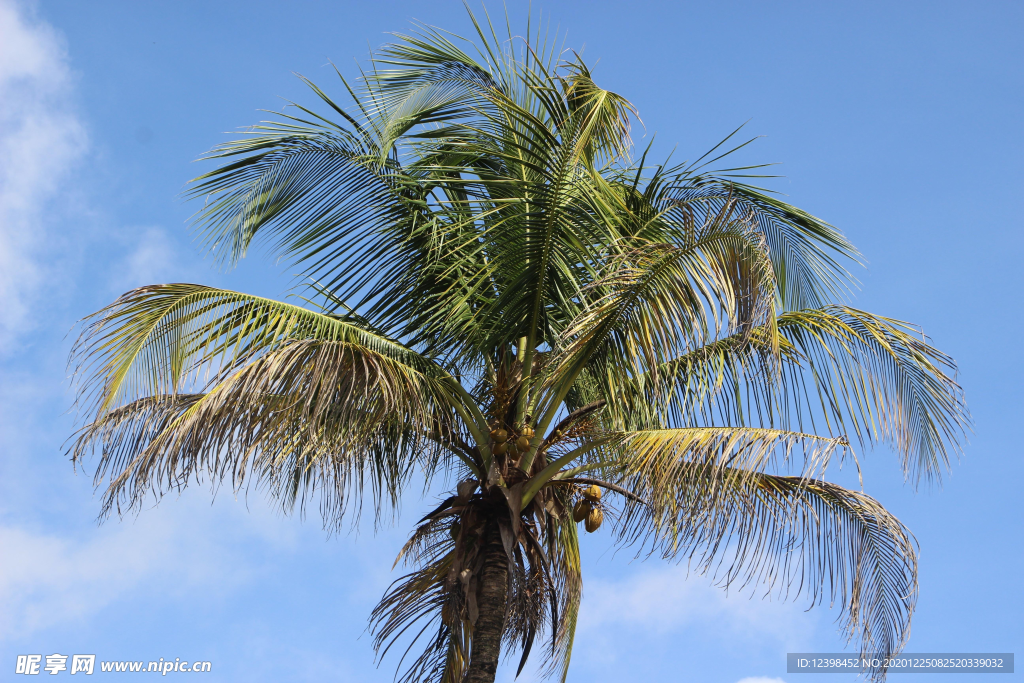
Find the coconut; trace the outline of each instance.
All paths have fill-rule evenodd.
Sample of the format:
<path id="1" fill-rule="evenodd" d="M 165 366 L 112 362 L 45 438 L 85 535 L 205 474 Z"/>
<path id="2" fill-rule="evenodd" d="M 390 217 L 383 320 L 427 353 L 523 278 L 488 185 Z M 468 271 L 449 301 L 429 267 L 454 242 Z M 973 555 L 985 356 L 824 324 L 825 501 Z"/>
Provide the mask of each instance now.
<path id="1" fill-rule="evenodd" d="M 592 502 L 596 502 L 600 501 L 602 493 L 600 488 L 596 485 L 591 485 L 585 489 L 582 494 L 586 499 Z"/>
<path id="2" fill-rule="evenodd" d="M 516 441 L 516 445 L 519 450 L 524 452 L 528 450 L 530 446 L 530 439 L 525 435 L 519 437 Z"/>
<path id="3" fill-rule="evenodd" d="M 603 521 L 603 513 L 600 508 L 594 507 L 586 517 L 585 528 L 587 532 L 594 532 L 600 527 Z"/>
<path id="4" fill-rule="evenodd" d="M 591 513 L 592 507 L 590 502 L 586 500 L 582 500 L 577 502 L 573 509 L 573 518 L 576 523 L 583 521 Z"/>
<path id="5" fill-rule="evenodd" d="M 508 443 L 497 443 L 492 449 L 492 453 L 495 455 L 501 455 L 505 454 L 508 449 Z"/>
<path id="6" fill-rule="evenodd" d="M 534 436 L 534 432 L 533 428 L 528 425 L 524 425 L 521 431 L 522 435 L 531 438 Z"/>
<path id="7" fill-rule="evenodd" d="M 508 434 L 506 430 L 499 428 L 491 431 L 490 434 L 491 438 L 497 443 L 502 443 L 508 440 Z"/>

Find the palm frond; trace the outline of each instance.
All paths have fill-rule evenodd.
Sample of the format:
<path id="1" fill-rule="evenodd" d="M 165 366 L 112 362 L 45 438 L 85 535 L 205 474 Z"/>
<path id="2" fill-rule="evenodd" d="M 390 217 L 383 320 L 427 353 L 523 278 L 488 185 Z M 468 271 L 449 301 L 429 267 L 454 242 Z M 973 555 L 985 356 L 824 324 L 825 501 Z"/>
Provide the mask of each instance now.
<path id="1" fill-rule="evenodd" d="M 892 444 L 900 456 L 904 474 L 913 481 L 938 479 L 971 423 L 962 391 L 956 381 L 956 365 L 949 356 L 929 345 L 921 332 L 907 323 L 843 306 L 829 306 L 814 310 L 793 311 L 779 317 L 779 330 L 801 356 L 801 365 L 808 369 L 818 400 L 817 407 L 825 416 L 830 433 L 852 433 L 863 442 L 883 440 Z"/>
<path id="2" fill-rule="evenodd" d="M 905 475 L 914 481 L 938 479 L 970 422 L 963 394 L 956 381 L 956 367 L 951 358 L 928 344 L 918 330 L 903 322 L 841 305 L 779 314 L 773 327 L 722 338 L 605 388 L 616 424 L 686 427 L 723 424 L 852 435 L 862 446 L 880 441 L 890 443 L 899 453 Z M 780 339 L 780 359 L 776 362 L 765 339 L 776 329 Z"/>
<path id="3" fill-rule="evenodd" d="M 195 179 L 186 196 L 206 199 L 206 204 L 196 217 L 196 223 L 214 254 L 231 263 L 243 257 L 254 240 L 261 237 L 279 253 L 301 265 L 303 272 L 324 282 L 346 299 L 352 298 L 367 279 L 387 281 L 400 273 L 405 261 L 394 252 L 395 246 L 417 222 L 416 192 L 409 193 L 399 165 L 391 159 L 380 160 L 380 142 L 326 120 L 283 116 L 284 120 L 255 126 L 248 137 L 219 146 L 204 159 L 227 160 L 223 166 Z"/>
<path id="4" fill-rule="evenodd" d="M 472 630 L 462 617 L 465 608 L 463 595 L 456 581 L 452 581 L 452 568 L 456 560 L 455 543 L 450 534 L 452 517 L 429 520 L 418 528 L 403 550 L 407 562 L 416 565 L 414 571 L 396 580 L 374 610 L 370 618 L 375 648 L 381 658 L 404 638 L 409 642 L 398 665 L 399 669 L 421 638 L 426 638 L 425 645 L 398 680 L 402 683 L 417 683 L 421 681 L 437 681 L 441 683 L 460 683 L 470 654 Z"/>
<path id="5" fill-rule="evenodd" d="M 554 642 L 544 672 L 555 677 L 562 683 L 567 679 L 575 638 L 582 596 L 582 567 L 576 525 L 567 514 L 548 516 L 547 549 L 556 585 L 556 592 L 560 599 L 559 607 L 560 621 L 555 627 Z M 570 507 L 566 499 L 562 505 L 567 511 Z"/>
<path id="6" fill-rule="evenodd" d="M 787 599 L 805 593 L 815 605 L 828 594 L 831 604 L 841 607 L 840 625 L 850 639 L 857 638 L 862 652 L 882 659 L 900 651 L 906 641 L 917 594 L 917 558 L 915 542 L 906 528 L 871 497 L 821 480 L 830 452 L 846 444 L 800 434 L 740 429 L 663 430 L 623 434 L 602 472 L 644 499 L 641 503 L 627 497 L 618 528 L 620 542 L 639 542 L 668 558 L 687 559 L 700 573 L 711 573 L 726 587 L 761 589 Z M 791 451 L 798 447 L 804 452 L 801 476 L 778 476 L 764 470 L 792 460 Z M 873 680 L 884 680 L 885 667 L 872 669 Z"/>
<path id="7" fill-rule="evenodd" d="M 83 331 L 72 352 L 72 363 L 90 379 L 82 388 L 82 396 L 95 401 L 99 416 L 119 403 L 147 396 L 175 393 L 187 384 L 224 373 L 298 339 L 348 344 L 378 355 L 398 380 L 400 375 L 429 383 L 446 375 L 433 361 L 361 323 L 269 299 L 201 285 L 182 283 L 141 287 L 124 294 L 113 303 L 86 319 Z"/>
<path id="8" fill-rule="evenodd" d="M 717 213 L 729 203 L 735 203 L 738 211 L 764 236 L 774 267 L 782 310 L 788 310 L 815 307 L 847 296 L 855 281 L 842 262 L 859 261 L 859 253 L 846 237 L 833 226 L 798 208 L 784 202 L 755 187 L 734 180 L 705 173 L 695 174 L 686 169 L 663 179 L 665 194 L 671 198 L 677 212 L 699 220 L 704 215 Z"/>
<path id="9" fill-rule="evenodd" d="M 110 475 L 103 512 L 125 503 L 136 508 L 149 492 L 159 496 L 204 473 L 216 480 L 229 479 L 237 489 L 251 475 L 288 506 L 319 490 L 326 521 L 336 524 L 345 510 L 347 489 L 360 488 L 367 473 L 378 504 L 384 495 L 394 504 L 414 462 L 433 469 L 452 449 L 459 423 L 447 387 L 453 384 L 432 362 L 400 344 L 350 322 L 284 303 L 196 285 L 168 285 L 132 291 L 96 315 L 75 347 L 80 370 L 90 372 L 93 381 L 82 390 L 96 405 L 95 419 L 81 431 L 71 450 L 77 461 L 96 445 L 103 451 L 97 476 Z M 185 393 L 198 384 L 204 390 L 200 393 Z"/>
<path id="10" fill-rule="evenodd" d="M 584 370 L 604 386 L 606 398 L 616 394 L 616 388 L 643 376 L 654 386 L 660 385 L 660 371 L 679 354 L 689 354 L 720 334 L 723 329 L 738 330 L 744 340 L 758 326 L 774 357 L 777 344 L 774 332 L 773 281 L 770 266 L 745 228 L 727 222 L 717 224 L 684 247 L 667 244 L 643 244 L 612 261 L 608 274 L 589 287 L 596 292 L 585 311 L 567 327 L 559 343 L 559 356 L 552 364 L 547 382 L 556 389 L 555 405 L 565 398 L 571 385 Z M 747 265 L 742 273 L 734 267 L 738 254 L 744 252 Z"/>

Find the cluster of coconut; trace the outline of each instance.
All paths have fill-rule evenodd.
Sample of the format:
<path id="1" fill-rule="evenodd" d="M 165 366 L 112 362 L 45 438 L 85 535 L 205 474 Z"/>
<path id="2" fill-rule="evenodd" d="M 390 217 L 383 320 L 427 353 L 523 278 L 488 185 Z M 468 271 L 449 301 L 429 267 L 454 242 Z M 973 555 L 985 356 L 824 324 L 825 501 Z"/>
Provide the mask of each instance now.
<path id="1" fill-rule="evenodd" d="M 492 448 L 493 455 L 503 455 L 508 451 L 509 443 L 509 433 L 504 429 L 499 426 L 490 432 L 490 436 L 495 444 Z M 525 452 L 529 450 L 531 440 L 534 434 L 534 430 L 528 425 L 524 425 L 520 431 L 520 435 L 514 440 L 513 445 L 514 450 L 521 452 Z"/>
<path id="2" fill-rule="evenodd" d="M 577 502 L 573 509 L 573 518 L 575 522 L 585 521 L 585 528 L 587 532 L 594 532 L 600 527 L 603 521 L 603 513 L 599 505 L 601 496 L 601 489 L 596 485 L 591 485 L 584 489 L 582 493 L 583 499 Z"/>

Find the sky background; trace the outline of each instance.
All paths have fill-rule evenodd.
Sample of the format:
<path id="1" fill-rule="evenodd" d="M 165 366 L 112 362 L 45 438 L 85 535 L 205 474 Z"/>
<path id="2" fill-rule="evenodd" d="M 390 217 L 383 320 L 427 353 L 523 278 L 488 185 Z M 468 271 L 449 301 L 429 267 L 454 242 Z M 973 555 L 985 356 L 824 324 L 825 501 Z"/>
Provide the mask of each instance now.
<path id="1" fill-rule="evenodd" d="M 219 271 L 199 248 L 185 224 L 196 207 L 178 199 L 185 182 L 204 170 L 193 159 L 288 100 L 313 102 L 293 71 L 339 93 L 329 60 L 352 76 L 356 62 L 415 18 L 468 36 L 469 24 L 460 2 L 105 2 L 0 0 L 0 671 L 13 672 L 16 654 L 95 653 L 100 660 L 209 659 L 216 681 L 391 681 L 397 658 L 376 667 L 365 619 L 395 574 L 389 570 L 409 526 L 431 503 L 410 498 L 396 526 L 328 537 L 317 520 L 282 516 L 260 498 L 196 488 L 131 518 L 96 525 L 99 504 L 88 473 L 75 472 L 61 449 L 74 427 L 66 365 L 75 321 L 134 286 L 188 280 L 281 298 L 292 283 L 290 270 L 256 254 L 232 272 Z M 921 324 L 936 345 L 956 358 L 976 425 L 961 459 L 939 487 L 915 492 L 903 483 L 894 456 L 883 447 L 862 455 L 866 489 L 911 527 L 921 544 L 921 595 L 907 652 L 1006 652 L 1022 650 L 1021 450 L 1022 370 L 1022 124 L 1024 113 L 1024 5 L 1018 2 L 627 3 L 590 1 L 533 3 L 595 67 L 597 82 L 632 99 L 646 126 L 635 133 L 678 161 L 698 157 L 743 122 L 748 136 L 764 136 L 741 155 L 741 161 L 781 162 L 773 186 L 796 204 L 840 227 L 866 255 L 855 306 Z M 569 680 L 688 680 L 715 683 L 853 681 L 853 675 L 786 675 L 786 651 L 842 652 L 834 610 L 722 591 L 680 567 L 617 553 L 602 534 L 586 538 L 584 615 Z M 515 26 L 524 26 L 527 5 L 507 3 Z"/>

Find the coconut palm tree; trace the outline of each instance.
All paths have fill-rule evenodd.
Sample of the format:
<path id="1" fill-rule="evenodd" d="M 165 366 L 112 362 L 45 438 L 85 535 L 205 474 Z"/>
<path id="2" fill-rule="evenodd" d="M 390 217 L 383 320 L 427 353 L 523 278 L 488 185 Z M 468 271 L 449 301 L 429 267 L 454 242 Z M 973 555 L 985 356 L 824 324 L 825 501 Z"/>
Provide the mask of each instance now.
<path id="1" fill-rule="evenodd" d="M 197 220 L 212 252 L 232 263 L 261 241 L 300 267 L 305 279 L 302 301 L 289 303 L 195 284 L 150 285 L 128 292 L 87 320 L 73 354 L 90 417 L 69 448 L 76 463 L 99 449 L 96 484 L 105 488 L 103 514 L 123 514 L 201 478 L 264 490 L 289 511 L 316 501 L 329 528 L 368 503 L 379 520 L 393 512 L 414 476 L 451 492 L 421 519 L 399 556 L 412 570 L 392 585 L 370 618 L 379 654 L 396 644 L 415 649 L 402 681 L 493 681 L 501 652 L 518 656 L 520 671 L 534 648 L 543 652 L 545 671 L 565 680 L 583 591 L 578 533 L 608 527 L 615 542 L 696 566 L 725 585 L 753 586 L 841 606 L 843 630 L 866 652 L 891 655 L 904 646 L 917 593 L 915 541 L 905 527 L 870 496 L 825 481 L 826 467 L 853 458 L 852 444 L 890 443 L 913 482 L 938 477 L 969 421 L 952 360 L 928 344 L 913 326 L 843 305 L 857 252 L 836 228 L 747 183 L 753 171 L 710 171 L 725 146 L 689 165 L 653 164 L 631 147 L 630 127 L 636 113 L 626 99 L 597 85 L 583 60 L 528 30 L 524 39 L 474 19 L 476 43 L 424 25 L 379 50 L 358 81 L 340 81 L 354 103 L 346 109 L 310 82 L 327 115 L 301 106 L 210 152 L 221 165 L 193 182 L 192 195 L 207 198 Z"/>

